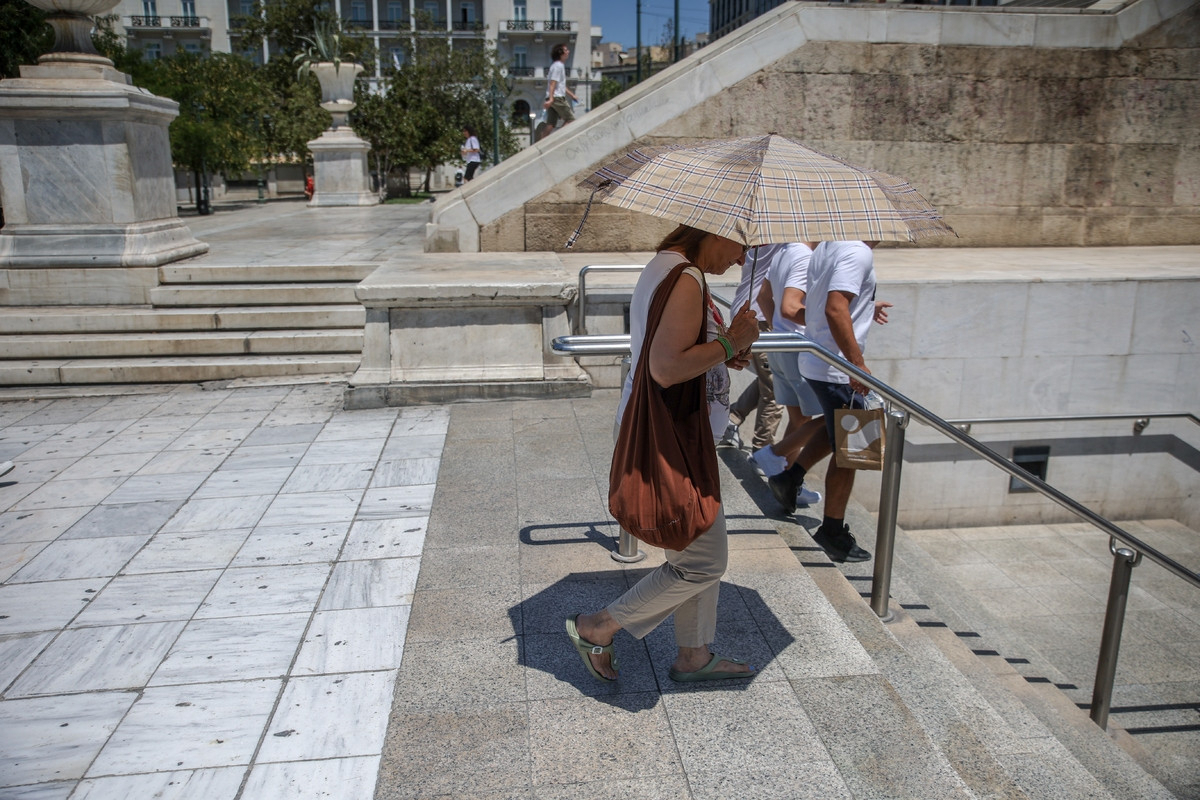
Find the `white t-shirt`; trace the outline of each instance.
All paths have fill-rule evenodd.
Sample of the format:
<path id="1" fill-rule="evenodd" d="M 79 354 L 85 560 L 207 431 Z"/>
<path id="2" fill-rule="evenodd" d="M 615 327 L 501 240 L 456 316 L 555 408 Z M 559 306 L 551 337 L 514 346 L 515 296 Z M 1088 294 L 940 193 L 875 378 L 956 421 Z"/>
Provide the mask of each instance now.
<path id="1" fill-rule="evenodd" d="M 548 72 L 548 81 L 555 82 L 554 93 L 554 98 L 565 97 L 566 88 L 566 73 L 563 61 L 560 60 L 552 62 Z"/>
<path id="2" fill-rule="evenodd" d="M 865 243 L 854 241 L 821 242 L 813 252 L 809 267 L 809 282 L 806 303 L 806 334 L 813 341 L 831 351 L 844 356 L 834 340 L 825 315 L 827 295 L 833 290 L 853 294 L 849 309 L 855 338 L 861 351 L 865 352 L 865 343 L 873 319 L 876 283 L 872 251 Z M 801 353 L 799 357 L 800 372 L 806 378 L 832 383 L 849 383 L 849 376 L 808 353 Z"/>
<path id="3" fill-rule="evenodd" d="M 747 252 L 745 262 L 742 267 L 740 281 L 732 301 L 731 313 L 736 315 L 749 300 L 752 309 L 760 322 L 768 321 L 758 302 L 758 295 L 770 264 L 772 251 L 779 245 L 766 245 L 750 248 Z"/>
<path id="4" fill-rule="evenodd" d="M 469 136 L 462 148 L 464 154 L 464 158 L 467 163 L 481 161 L 480 144 L 478 138 L 474 136 Z"/>
<path id="5" fill-rule="evenodd" d="M 632 295 L 630 306 L 631 360 L 629 372 L 624 383 L 615 421 L 619 425 L 632 390 L 633 377 L 638 367 L 644 342 L 647 317 L 657 288 L 675 266 L 686 260 L 684 256 L 674 251 L 662 251 L 655 255 L 643 270 Z M 710 423 L 715 437 L 722 436 L 729 421 L 729 404 L 730 380 L 727 367 L 722 362 L 706 372 L 706 392 L 709 408 Z M 707 340 L 712 341 L 720 332 L 720 326 L 710 310 L 706 310 Z M 703 288 L 705 284 L 700 268 L 692 267 L 685 271 Z"/>
<path id="6" fill-rule="evenodd" d="M 767 270 L 774 301 L 774 312 L 772 320 L 772 330 L 777 331 L 805 333 L 804 326 L 782 316 L 781 311 L 785 289 L 794 288 L 807 293 L 809 265 L 813 250 L 803 243 L 791 243 L 783 245 L 778 245 Z"/>

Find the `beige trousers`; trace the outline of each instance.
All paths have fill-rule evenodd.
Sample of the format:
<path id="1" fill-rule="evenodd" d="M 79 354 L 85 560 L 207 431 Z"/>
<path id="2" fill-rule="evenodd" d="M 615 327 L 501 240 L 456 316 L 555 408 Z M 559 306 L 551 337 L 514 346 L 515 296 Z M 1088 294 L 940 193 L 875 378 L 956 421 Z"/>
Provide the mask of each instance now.
<path id="1" fill-rule="evenodd" d="M 683 551 L 666 550 L 666 562 L 651 572 L 608 606 L 607 610 L 622 628 L 641 640 L 673 613 L 677 647 L 699 647 L 709 645 L 715 637 L 719 584 L 728 564 L 728 539 L 723 506 L 713 526 L 697 538 Z"/>

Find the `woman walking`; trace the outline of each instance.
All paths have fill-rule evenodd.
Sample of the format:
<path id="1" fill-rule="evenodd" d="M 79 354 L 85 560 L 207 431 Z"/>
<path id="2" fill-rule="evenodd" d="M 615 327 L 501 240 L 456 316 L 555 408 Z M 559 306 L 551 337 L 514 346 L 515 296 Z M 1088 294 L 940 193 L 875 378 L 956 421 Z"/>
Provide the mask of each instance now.
<path id="1" fill-rule="evenodd" d="M 704 307 L 705 275 L 719 275 L 745 259 L 746 248 L 731 239 L 681 225 L 660 243 L 657 254 L 642 272 L 631 299 L 630 314 L 632 364 L 617 413 L 618 427 L 628 401 L 642 350 L 649 309 L 659 285 L 680 263 L 691 262 L 672 289 L 648 352 L 650 374 L 657 387 L 667 388 L 705 374 L 712 434 L 702 445 L 712 449 L 729 422 L 729 367 L 740 369 L 748 364 L 749 348 L 758 337 L 759 325 L 748 304 L 736 313 L 725 329 L 714 306 Z M 566 630 L 589 672 L 599 680 L 614 681 L 619 676 L 612 641 L 617 631 L 624 629 L 640 640 L 673 613 L 678 654 L 669 672 L 671 679 L 684 682 L 752 677 L 756 669 L 740 660 L 711 653 L 709 647 L 715 636 L 719 582 L 729 560 L 724 510 L 720 510 L 715 523 L 681 551 L 666 550 L 666 561 L 602 610 L 589 614 L 574 614 L 566 620 Z M 708 328 L 704 343 L 697 344 L 697 334 L 702 323 Z"/>

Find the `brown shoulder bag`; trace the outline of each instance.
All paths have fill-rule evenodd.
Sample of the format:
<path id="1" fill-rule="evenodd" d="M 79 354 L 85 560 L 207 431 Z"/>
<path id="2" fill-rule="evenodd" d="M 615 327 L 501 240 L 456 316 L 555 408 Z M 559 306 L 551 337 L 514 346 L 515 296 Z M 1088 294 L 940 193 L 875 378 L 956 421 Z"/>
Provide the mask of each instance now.
<path id="1" fill-rule="evenodd" d="M 649 545 L 681 551 L 715 523 L 721 502 L 719 473 L 706 399 L 705 374 L 664 389 L 650 377 L 650 347 L 671 292 L 689 264 L 685 262 L 675 267 L 657 288 L 648 315 L 645 337 L 631 391 L 620 426 L 610 470 L 609 509 L 623 529 Z M 706 326 L 703 314 L 696 344 L 706 342 Z M 707 308 L 708 292 L 705 286 L 703 310 Z"/>

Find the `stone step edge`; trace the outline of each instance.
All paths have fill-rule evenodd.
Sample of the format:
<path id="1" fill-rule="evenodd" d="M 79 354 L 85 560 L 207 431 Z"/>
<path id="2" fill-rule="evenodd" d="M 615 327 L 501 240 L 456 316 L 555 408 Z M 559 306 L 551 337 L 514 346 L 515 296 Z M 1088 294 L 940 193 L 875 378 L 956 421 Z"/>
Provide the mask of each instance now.
<path id="1" fill-rule="evenodd" d="M 361 356 L 364 335 L 363 328 L 314 328 L 310 329 L 236 330 L 153 332 L 90 332 L 86 334 L 25 334 L 0 336 L 0 347 L 4 352 L 4 360 L 81 359 L 136 357 L 186 357 L 191 356 L 317 354 L 351 353 Z"/>
<path id="2" fill-rule="evenodd" d="M 165 265 L 158 268 L 159 280 L 163 285 L 273 283 L 315 282 L 319 283 L 361 281 L 378 268 L 379 264 L 299 264 L 277 265 L 237 265 L 198 264 L 194 265 Z"/>
<path id="3" fill-rule="evenodd" d="M 1046 684 L 1030 684 L 1003 660 L 1001 669 L 1015 678 L 996 677 L 980 657 L 959 641 L 956 633 L 953 637 L 973 666 L 976 678 L 958 668 L 953 659 L 946 655 L 950 667 L 966 676 L 974 691 L 1012 730 L 1022 730 L 1051 739 L 1108 793 L 1116 787 L 1115 798 L 1171 798 L 1162 784 L 1119 747 L 1056 688 Z M 881 647 L 880 628 L 910 656 L 913 648 L 903 646 L 906 614 L 897 595 L 907 594 L 908 603 L 919 600 L 903 578 L 911 573 L 922 574 L 901 559 L 901 551 L 907 552 L 911 541 L 897 527 L 896 561 L 893 566 L 891 609 L 900 623 L 882 623 L 862 595 L 870 590 L 874 561 L 831 568 L 816 566 L 836 567 L 798 526 L 804 544 L 813 545 L 812 551 L 796 555 L 873 658 Z M 852 498 L 845 517 L 863 546 L 874 552 L 876 516 Z M 1062 711 L 1066 724 L 1051 715 L 1044 720 L 1038 711 L 1046 712 L 1048 701 L 1037 702 L 1035 698 L 1043 695 L 1066 706 L 1049 705 Z M 1031 780 L 1030 775 L 1024 780 L 1006 765 L 1003 771 L 1023 786 Z M 930 640 L 927 630 L 913 623 L 909 627 L 925 640 Z M 1134 775 L 1126 776 L 1111 765 L 1115 762 L 1128 768 Z M 1003 765 L 1002 754 L 992 753 L 992 760 Z M 1093 758 L 1096 745 L 1105 757 Z M 1081 747 L 1080 736 L 1094 748 Z M 895 686 L 896 681 L 883 670 Z M 960 623 L 956 630 L 966 630 Z"/>
<path id="4" fill-rule="evenodd" d="M 235 306 L 223 305 L 188 307 L 121 306 L 99 307 L 45 306 L 0 308 L 0 335 L 34 335 L 156 332 L 277 330 L 360 329 L 365 321 L 365 309 L 358 303 L 335 303 L 331 304 L 288 306 Z M 309 317 L 311 324 L 302 324 Z"/>
<path id="5" fill-rule="evenodd" d="M 1107 732 L 1094 724 L 1087 713 L 1054 684 L 1068 682 L 1067 678 L 1017 633 L 1000 624 L 970 626 L 955 612 L 955 608 L 970 607 L 972 619 L 991 619 L 990 615 L 964 591 L 952 591 L 952 578 L 943 575 L 935 582 L 928 576 L 941 574 L 940 567 L 898 527 L 895 554 L 894 575 L 903 570 L 902 582 L 911 588 L 943 617 L 948 628 L 929 628 L 930 637 L 951 657 L 958 651 L 966 652 L 978 669 L 963 672 L 978 687 L 986 687 L 989 680 L 998 681 L 1006 687 L 1008 695 L 1020 702 L 1022 709 L 1037 719 L 1086 769 L 1119 798 L 1173 798 L 1172 793 L 1146 768 L 1147 753 L 1110 719 Z M 981 634 L 980 641 L 995 644 L 999 652 L 1018 653 L 1030 662 L 1030 666 L 1019 669 L 1002 657 L 980 656 L 955 632 L 969 629 Z M 1035 672 L 1049 681 L 1029 681 L 1026 673 Z"/>
<path id="6" fill-rule="evenodd" d="M 0 361 L 0 386 L 42 386 L 96 384 L 188 383 L 295 375 L 310 373 L 338 374 L 349 377 L 362 362 L 358 354 L 331 354 L 327 355 L 266 355 L 73 359 L 48 359 L 40 361 Z"/>

